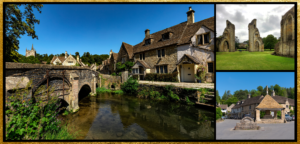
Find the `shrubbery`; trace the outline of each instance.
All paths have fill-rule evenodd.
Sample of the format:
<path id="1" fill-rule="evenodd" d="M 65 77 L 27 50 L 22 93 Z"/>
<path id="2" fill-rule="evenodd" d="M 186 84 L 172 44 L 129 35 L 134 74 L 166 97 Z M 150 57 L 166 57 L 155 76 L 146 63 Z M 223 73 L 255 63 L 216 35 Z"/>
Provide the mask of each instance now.
<path id="1" fill-rule="evenodd" d="M 131 77 L 128 79 L 128 80 L 121 85 L 121 88 L 124 93 L 131 94 L 135 94 L 137 93 L 138 85 L 139 85 L 137 81 L 138 80 L 136 80 Z"/>
<path id="2" fill-rule="evenodd" d="M 26 86 L 25 90 L 19 91 L 17 88 L 14 95 L 8 97 L 7 101 L 7 105 L 5 106 L 6 128 L 6 134 L 5 136 L 7 140 L 24 140 L 22 139 L 30 140 L 34 140 L 47 139 L 47 136 L 51 135 L 54 136 L 59 133 L 63 131 L 62 127 L 59 126 L 61 122 L 57 118 L 58 113 L 61 111 L 60 106 L 59 100 L 57 96 L 52 96 L 51 94 L 54 90 L 53 88 L 49 93 L 49 99 L 46 103 L 39 96 L 35 96 L 35 99 L 25 99 L 29 94 L 28 88 L 32 82 L 31 80 Z M 35 93 L 35 95 L 42 92 L 42 95 L 46 95 L 46 91 L 44 86 L 41 86 Z M 73 135 L 68 133 L 64 133 L 68 137 Z"/>
<path id="3" fill-rule="evenodd" d="M 164 74 L 150 73 L 145 76 L 145 80 L 152 81 L 156 81 L 171 82 L 178 82 L 178 77 L 177 79 L 178 73 L 176 72 L 172 73 Z"/>
<path id="4" fill-rule="evenodd" d="M 106 87 L 100 87 L 96 88 L 96 93 L 99 94 L 100 93 L 111 92 L 111 90 L 109 89 L 104 88 Z"/>
<path id="5" fill-rule="evenodd" d="M 216 120 L 220 119 L 222 116 L 222 112 L 220 107 L 217 107 L 216 110 Z"/>

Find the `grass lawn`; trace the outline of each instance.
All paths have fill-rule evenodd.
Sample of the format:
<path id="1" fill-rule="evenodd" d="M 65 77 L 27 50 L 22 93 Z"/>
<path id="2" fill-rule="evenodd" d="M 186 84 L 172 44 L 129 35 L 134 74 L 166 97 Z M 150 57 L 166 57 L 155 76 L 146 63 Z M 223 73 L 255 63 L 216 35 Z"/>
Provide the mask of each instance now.
<path id="1" fill-rule="evenodd" d="M 294 70 L 294 58 L 283 57 L 279 56 L 272 55 L 270 54 L 274 51 L 256 52 L 251 52 L 245 51 L 241 52 L 238 51 L 234 52 L 216 52 L 216 70 Z"/>

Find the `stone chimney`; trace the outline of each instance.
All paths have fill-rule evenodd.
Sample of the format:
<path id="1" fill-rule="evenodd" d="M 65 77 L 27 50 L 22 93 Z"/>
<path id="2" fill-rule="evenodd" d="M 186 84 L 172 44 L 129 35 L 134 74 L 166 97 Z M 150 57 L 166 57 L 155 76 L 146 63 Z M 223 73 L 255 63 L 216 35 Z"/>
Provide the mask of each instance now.
<path id="1" fill-rule="evenodd" d="M 250 99 L 251 97 L 250 93 L 249 95 L 248 93 L 247 98 Z"/>
<path id="2" fill-rule="evenodd" d="M 187 13 L 187 24 L 193 24 L 194 22 L 194 15 L 195 11 L 191 9 L 193 8 L 189 7 L 189 11 Z"/>
<path id="3" fill-rule="evenodd" d="M 266 88 L 266 95 L 268 95 L 268 85 Z"/>
<path id="4" fill-rule="evenodd" d="M 79 63 L 79 55 L 77 55 L 77 60 Z"/>
<path id="5" fill-rule="evenodd" d="M 150 31 L 151 30 L 147 29 L 145 31 L 145 38 L 151 37 L 150 36 Z"/>
<path id="6" fill-rule="evenodd" d="M 67 51 L 65 51 L 65 58 L 67 58 Z"/>
<path id="7" fill-rule="evenodd" d="M 272 96 L 275 96 L 275 91 L 273 89 L 272 94 Z"/>

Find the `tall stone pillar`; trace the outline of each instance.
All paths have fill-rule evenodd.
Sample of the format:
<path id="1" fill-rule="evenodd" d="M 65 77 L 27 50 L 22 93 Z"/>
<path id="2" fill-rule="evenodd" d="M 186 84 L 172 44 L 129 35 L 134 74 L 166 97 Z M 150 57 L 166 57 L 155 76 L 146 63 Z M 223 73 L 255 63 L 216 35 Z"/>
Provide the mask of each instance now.
<path id="1" fill-rule="evenodd" d="M 78 102 L 78 96 L 79 92 L 78 88 L 79 84 L 79 76 L 75 73 L 71 73 L 70 76 L 71 76 L 72 90 L 73 95 L 72 95 L 70 100 L 69 101 L 69 105 L 71 105 L 71 108 L 73 111 L 74 112 L 79 109 Z"/>
<path id="2" fill-rule="evenodd" d="M 128 71 L 127 70 L 123 72 L 122 72 L 121 76 L 122 76 L 121 80 L 122 78 L 122 82 L 123 84 L 126 80 L 127 82 L 128 76 Z"/>
<path id="3" fill-rule="evenodd" d="M 92 85 L 93 88 L 92 93 L 96 94 L 96 82 L 97 84 L 96 75 L 94 74 L 92 74 L 93 78 L 93 87 Z"/>
<path id="4" fill-rule="evenodd" d="M 283 108 L 281 111 L 281 120 L 283 120 L 284 122 L 285 118 L 285 112 L 284 114 L 285 110 Z"/>
<path id="5" fill-rule="evenodd" d="M 181 66 L 177 65 L 178 78 L 178 81 L 181 82 L 180 79 L 180 69 L 179 71 L 180 67 Z"/>
<path id="6" fill-rule="evenodd" d="M 256 121 L 261 121 L 260 116 L 260 110 L 256 109 Z"/>
<path id="7" fill-rule="evenodd" d="M 274 111 L 274 119 L 277 119 L 277 111 Z"/>

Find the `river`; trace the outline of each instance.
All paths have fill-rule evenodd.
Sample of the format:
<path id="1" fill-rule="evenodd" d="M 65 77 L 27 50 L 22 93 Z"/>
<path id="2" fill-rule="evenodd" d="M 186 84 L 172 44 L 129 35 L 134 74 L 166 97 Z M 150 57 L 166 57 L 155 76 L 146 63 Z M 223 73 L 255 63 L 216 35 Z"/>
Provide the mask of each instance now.
<path id="1" fill-rule="evenodd" d="M 214 114 L 213 112 L 178 103 L 161 101 L 146 99 L 141 99 L 131 96 L 117 94 L 103 93 L 96 96 L 88 96 L 82 99 L 79 103 L 80 110 L 78 112 L 64 116 L 58 116 L 63 119 L 63 122 L 68 124 L 72 133 L 76 132 L 80 135 L 75 140 L 214 140 Z"/>

